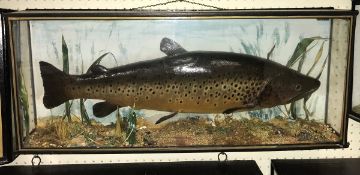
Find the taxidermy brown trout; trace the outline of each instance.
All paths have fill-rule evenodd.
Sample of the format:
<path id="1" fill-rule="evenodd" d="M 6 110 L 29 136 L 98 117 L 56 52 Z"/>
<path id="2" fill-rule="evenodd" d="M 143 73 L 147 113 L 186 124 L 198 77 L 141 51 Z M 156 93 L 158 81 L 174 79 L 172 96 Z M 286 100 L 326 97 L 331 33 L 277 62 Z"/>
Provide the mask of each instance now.
<path id="1" fill-rule="evenodd" d="M 193 113 L 231 113 L 235 111 L 242 111 L 266 108 L 293 102 L 309 95 L 319 88 L 320 82 L 313 78 L 306 76 L 275 62 L 254 56 L 237 53 L 206 51 L 194 51 L 188 52 L 175 42 L 165 37 L 161 42 L 160 49 L 168 56 L 161 58 L 139 62 L 108 69 L 100 65 L 91 66 L 88 73 L 81 75 L 68 75 L 46 62 L 40 62 L 41 75 L 45 92 L 43 100 L 45 107 L 52 108 L 72 99 L 82 98 L 89 99 L 101 99 L 106 101 L 95 104 L 93 108 L 94 116 L 103 117 L 115 111 L 117 107 L 133 106 L 137 109 L 146 109 L 175 112 L 172 116 L 178 112 Z"/>

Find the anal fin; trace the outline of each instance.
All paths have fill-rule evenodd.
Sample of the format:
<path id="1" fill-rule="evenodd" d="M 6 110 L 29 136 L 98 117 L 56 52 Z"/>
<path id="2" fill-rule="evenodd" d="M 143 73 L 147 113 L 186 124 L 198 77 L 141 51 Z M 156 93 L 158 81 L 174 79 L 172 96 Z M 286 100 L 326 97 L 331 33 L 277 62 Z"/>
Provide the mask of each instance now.
<path id="1" fill-rule="evenodd" d="M 115 111 L 118 107 L 117 105 L 112 104 L 105 101 L 106 102 L 102 102 L 96 103 L 93 107 L 93 113 L 96 117 L 101 118 L 108 116 L 110 114 Z"/>

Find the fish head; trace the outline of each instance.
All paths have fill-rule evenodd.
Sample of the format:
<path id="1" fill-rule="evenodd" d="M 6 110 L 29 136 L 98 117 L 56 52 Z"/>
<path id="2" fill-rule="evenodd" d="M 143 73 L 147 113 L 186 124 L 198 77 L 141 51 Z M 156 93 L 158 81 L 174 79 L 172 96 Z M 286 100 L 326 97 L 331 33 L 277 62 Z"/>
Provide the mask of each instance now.
<path id="1" fill-rule="evenodd" d="M 320 81 L 314 78 L 304 75 L 293 70 L 288 71 L 280 72 L 272 79 L 270 81 L 266 86 L 260 96 L 260 105 L 263 107 L 271 107 L 286 104 L 308 97 L 320 87 Z"/>

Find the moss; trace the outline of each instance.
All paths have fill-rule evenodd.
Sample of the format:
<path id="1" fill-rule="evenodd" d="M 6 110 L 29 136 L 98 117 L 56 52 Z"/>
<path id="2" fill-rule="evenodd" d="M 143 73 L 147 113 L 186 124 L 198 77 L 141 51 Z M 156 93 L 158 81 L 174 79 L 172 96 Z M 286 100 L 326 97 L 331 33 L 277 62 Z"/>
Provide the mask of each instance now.
<path id="1" fill-rule="evenodd" d="M 220 118 L 216 116 L 213 121 L 201 118 L 194 118 L 175 121 L 156 125 L 149 122 L 140 116 L 137 120 L 136 143 L 131 147 L 153 147 L 176 146 L 221 146 L 225 145 L 230 146 L 241 146 L 273 144 L 292 144 L 336 142 L 340 139 L 330 126 L 319 122 L 300 119 L 294 120 L 289 120 L 281 118 L 275 118 L 265 122 L 257 118 L 245 119 L 238 120 L 231 117 Z M 38 128 L 25 140 L 25 146 L 32 147 L 56 147 L 60 148 L 65 147 L 126 147 L 130 146 L 124 141 L 124 137 L 116 134 L 116 125 L 111 125 L 105 126 L 91 119 L 91 125 L 82 124 L 75 116 L 71 123 L 62 120 L 61 117 L 54 117 L 53 122 L 49 122 L 51 117 L 39 120 Z"/>

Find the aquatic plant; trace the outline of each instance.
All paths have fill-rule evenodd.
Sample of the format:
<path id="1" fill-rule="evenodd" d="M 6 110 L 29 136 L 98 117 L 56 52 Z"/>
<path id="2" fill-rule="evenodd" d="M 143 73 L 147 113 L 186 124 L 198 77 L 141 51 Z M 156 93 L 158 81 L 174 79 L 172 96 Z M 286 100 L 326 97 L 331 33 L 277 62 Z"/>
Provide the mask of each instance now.
<path id="1" fill-rule="evenodd" d="M 85 104 L 84 104 L 86 99 L 81 98 L 80 100 L 79 98 L 80 114 L 82 122 L 84 122 L 88 125 L 91 125 L 91 122 L 85 106 Z M 81 72 L 82 74 L 85 72 L 83 71 L 84 69 L 83 59 L 81 62 Z"/>
<path id="2" fill-rule="evenodd" d="M 26 87 L 23 74 L 22 69 L 20 69 L 19 82 L 20 82 L 19 87 L 19 93 L 21 108 L 24 119 L 25 135 L 29 135 L 30 129 L 29 127 L 30 125 L 29 106 L 28 96 L 28 92 Z"/>
<path id="3" fill-rule="evenodd" d="M 136 142 L 136 130 L 137 114 L 133 108 L 128 108 L 130 109 L 124 110 L 122 111 L 124 115 L 123 119 L 126 124 L 127 122 L 126 128 L 124 128 L 126 131 L 126 137 L 125 141 L 127 141 L 130 145 L 134 145 Z"/>
<path id="4" fill-rule="evenodd" d="M 295 66 L 296 63 L 298 63 L 297 67 L 297 71 L 301 73 L 303 73 L 303 65 L 306 58 L 307 53 L 317 45 L 318 45 L 318 42 L 314 44 L 311 47 L 311 44 L 315 41 L 323 40 L 321 41 L 323 41 L 314 59 L 314 61 L 312 65 L 309 70 L 308 69 L 306 75 L 310 75 L 310 74 L 318 64 L 320 59 L 322 56 L 324 44 L 327 40 L 326 38 L 316 37 L 312 37 L 310 38 L 303 38 L 297 45 L 297 46 L 294 51 L 293 54 L 288 61 L 286 65 L 286 66 L 290 68 Z M 297 113 L 298 115 L 299 107 L 303 109 L 305 113 L 305 119 L 309 121 L 310 112 L 307 107 L 306 103 L 311 96 L 312 94 L 303 99 L 303 104 L 301 105 L 299 104 L 301 100 L 293 102 L 290 105 L 290 109 L 288 110 L 286 109 L 289 115 L 290 116 L 294 119 L 298 118 Z M 328 56 L 324 60 L 323 64 L 321 66 L 320 70 L 314 78 L 319 79 L 321 75 L 326 64 Z"/>
<path id="5" fill-rule="evenodd" d="M 93 67 L 97 65 L 100 65 L 100 63 L 102 60 L 103 59 L 108 55 L 111 55 L 116 64 L 118 64 L 116 59 L 113 53 L 109 52 L 107 52 L 103 54 L 96 59 L 89 67 L 86 73 L 90 73 L 92 68 Z"/>
<path id="6" fill-rule="evenodd" d="M 70 130 L 68 125 L 62 120 L 58 121 L 57 121 L 55 125 L 52 126 L 54 126 L 55 134 L 58 138 L 58 139 L 63 140 L 68 139 L 66 138 L 70 138 L 69 137 Z"/>
<path id="7" fill-rule="evenodd" d="M 66 42 L 63 35 L 62 36 L 62 50 L 63 66 L 63 72 L 69 74 L 69 65 L 68 48 Z M 65 110 L 64 119 L 65 117 L 67 118 L 70 123 L 71 121 L 71 104 L 73 104 L 68 101 L 66 101 L 65 104 Z"/>

